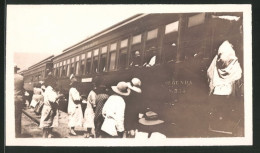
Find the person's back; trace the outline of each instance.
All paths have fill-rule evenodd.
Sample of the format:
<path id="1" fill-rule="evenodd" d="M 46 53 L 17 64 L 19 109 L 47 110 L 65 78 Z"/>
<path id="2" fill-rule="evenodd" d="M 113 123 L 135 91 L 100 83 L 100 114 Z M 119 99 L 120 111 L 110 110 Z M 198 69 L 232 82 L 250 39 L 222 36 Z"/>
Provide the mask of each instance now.
<path id="1" fill-rule="evenodd" d="M 23 76 L 22 76 L 19 74 L 14 74 L 14 91 L 15 101 L 23 100 L 24 90 L 24 83 Z"/>

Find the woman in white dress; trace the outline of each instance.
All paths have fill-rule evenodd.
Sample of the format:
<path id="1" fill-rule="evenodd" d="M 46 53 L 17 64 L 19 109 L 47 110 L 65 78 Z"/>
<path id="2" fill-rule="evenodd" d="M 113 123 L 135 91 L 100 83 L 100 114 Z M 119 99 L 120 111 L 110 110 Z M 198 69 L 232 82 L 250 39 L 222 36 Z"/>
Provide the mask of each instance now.
<path id="1" fill-rule="evenodd" d="M 82 125 L 83 117 L 81 105 L 81 97 L 77 88 L 78 88 L 78 83 L 77 81 L 73 81 L 71 84 L 71 87 L 69 91 L 69 95 L 68 110 L 69 120 L 68 125 L 70 129 L 70 134 L 75 136 L 76 135 L 77 135 L 75 131 L 74 130 L 76 126 L 77 126 L 81 127 Z"/>

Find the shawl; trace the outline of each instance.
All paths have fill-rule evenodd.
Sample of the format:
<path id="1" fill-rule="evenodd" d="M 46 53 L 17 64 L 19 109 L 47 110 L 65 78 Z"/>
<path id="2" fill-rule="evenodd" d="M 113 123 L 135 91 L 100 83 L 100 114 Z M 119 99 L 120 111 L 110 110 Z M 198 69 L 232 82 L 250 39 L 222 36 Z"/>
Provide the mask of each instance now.
<path id="1" fill-rule="evenodd" d="M 242 75 L 242 71 L 234 50 L 232 47 L 232 46 L 228 41 L 224 41 L 220 46 L 218 50 L 218 53 L 214 58 L 210 66 L 207 71 L 207 74 L 209 79 L 209 83 L 210 93 L 208 94 L 212 94 L 214 91 L 215 87 L 220 86 L 228 86 L 233 84 L 234 82 L 235 81 L 240 79 Z M 229 95 L 232 93 L 228 93 L 226 94 L 222 94 L 225 95 Z"/>

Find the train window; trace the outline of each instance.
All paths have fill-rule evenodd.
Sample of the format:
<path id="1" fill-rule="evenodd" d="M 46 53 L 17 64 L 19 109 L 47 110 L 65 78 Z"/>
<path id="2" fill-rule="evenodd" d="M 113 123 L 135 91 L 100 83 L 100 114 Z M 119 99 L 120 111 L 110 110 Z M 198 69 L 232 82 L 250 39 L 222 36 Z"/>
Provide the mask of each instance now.
<path id="1" fill-rule="evenodd" d="M 147 33 L 147 40 L 151 40 L 152 39 L 157 38 L 158 30 L 159 29 L 155 29 L 150 31 Z"/>
<path id="2" fill-rule="evenodd" d="M 156 42 L 152 43 L 151 41 L 149 44 L 147 44 L 145 52 L 145 56 L 144 60 L 143 65 L 148 66 L 154 66 L 157 62 L 158 64 L 158 50 L 157 46 L 155 46 L 153 45 L 157 43 Z"/>
<path id="3" fill-rule="evenodd" d="M 68 59 L 67 62 L 67 76 L 71 75 L 70 74 L 70 59 Z"/>
<path id="4" fill-rule="evenodd" d="M 84 69 L 85 61 L 83 60 L 81 61 L 80 72 L 82 74 L 84 74 Z"/>
<path id="5" fill-rule="evenodd" d="M 85 59 L 85 54 L 82 54 L 81 56 L 81 60 Z"/>
<path id="6" fill-rule="evenodd" d="M 189 17 L 188 23 L 188 27 L 191 27 L 204 23 L 205 19 L 205 13 L 202 13 Z"/>
<path id="7" fill-rule="evenodd" d="M 114 70 L 116 65 L 116 55 L 117 43 L 113 43 L 113 45 L 112 43 L 110 47 L 109 58 L 109 70 Z"/>
<path id="8" fill-rule="evenodd" d="M 70 75 L 74 73 L 74 68 L 75 70 L 74 66 L 74 63 L 71 63 L 70 68 Z"/>
<path id="9" fill-rule="evenodd" d="M 61 65 L 59 69 L 60 71 L 59 75 L 60 73 L 60 78 L 62 75 L 63 67 Z"/>
<path id="10" fill-rule="evenodd" d="M 177 21 L 166 25 L 165 30 L 165 34 L 166 34 L 178 31 L 178 29 L 179 21 Z"/>
<path id="11" fill-rule="evenodd" d="M 54 64 L 54 68 L 56 68 L 56 64 Z"/>
<path id="12" fill-rule="evenodd" d="M 93 52 L 93 57 L 94 55 L 93 60 L 93 67 L 92 71 L 95 73 L 98 72 L 98 55 L 99 49 L 95 49 Z"/>
<path id="13" fill-rule="evenodd" d="M 127 48 L 126 48 L 128 43 L 128 39 L 126 39 L 122 41 L 121 42 L 120 48 L 121 48 L 119 52 L 119 69 L 124 69 L 126 67 L 127 57 Z"/>
<path id="14" fill-rule="evenodd" d="M 120 45 L 120 49 L 121 48 L 127 47 L 128 43 L 128 39 L 124 39 L 126 40 L 122 40 Z"/>
<path id="15" fill-rule="evenodd" d="M 112 52 L 110 52 L 109 55 L 109 70 L 114 70 L 115 68 L 116 56 L 116 52 L 114 51 Z"/>
<path id="16" fill-rule="evenodd" d="M 62 68 L 62 75 L 63 77 L 66 76 L 66 66 L 65 64 Z"/>
<path id="17" fill-rule="evenodd" d="M 79 60 L 79 56 L 77 56 L 76 59 L 75 65 L 76 71 L 76 75 L 80 74 L 79 73 L 79 67 L 80 69 Z"/>
<path id="18" fill-rule="evenodd" d="M 91 67 L 91 60 L 92 52 L 90 51 L 88 52 L 87 53 L 87 58 L 86 69 L 85 73 L 87 74 L 90 73 Z"/>
<path id="19" fill-rule="evenodd" d="M 141 34 L 134 36 L 132 42 L 133 46 L 135 44 L 141 43 Z"/>
<path id="20" fill-rule="evenodd" d="M 165 31 L 164 39 L 163 44 L 163 52 L 165 59 L 166 62 L 175 60 L 177 52 L 177 41 L 178 35 L 177 30 L 178 32 L 178 27 L 179 21 L 177 21 L 172 23 L 171 23 L 167 25 L 166 24 Z"/>
<path id="21" fill-rule="evenodd" d="M 70 74 L 70 64 L 67 64 L 67 76 L 71 75 Z"/>
<path id="22" fill-rule="evenodd" d="M 99 68 L 99 72 L 101 72 L 104 71 L 102 72 L 106 71 L 106 63 L 107 59 L 106 61 L 107 57 L 107 46 L 103 47 L 102 46 L 101 53 L 100 61 Z"/>
<path id="23" fill-rule="evenodd" d="M 118 44 L 114 43 L 112 45 L 111 43 L 110 50 L 111 51 L 112 51 L 116 50 L 117 46 L 117 45 Z"/>

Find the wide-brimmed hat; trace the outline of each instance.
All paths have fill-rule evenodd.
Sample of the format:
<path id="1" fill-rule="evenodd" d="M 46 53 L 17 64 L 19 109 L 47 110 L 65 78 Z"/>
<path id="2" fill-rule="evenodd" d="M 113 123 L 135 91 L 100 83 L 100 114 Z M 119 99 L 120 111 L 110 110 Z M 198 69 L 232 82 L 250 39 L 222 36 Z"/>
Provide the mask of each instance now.
<path id="1" fill-rule="evenodd" d="M 118 86 L 113 86 L 111 87 L 113 91 L 120 95 L 124 96 L 128 96 L 130 93 L 131 92 L 129 88 L 128 89 L 128 84 L 125 82 L 120 82 L 116 85 Z"/>
<path id="2" fill-rule="evenodd" d="M 163 120 L 159 120 L 158 118 L 158 114 L 152 111 L 148 111 L 150 112 L 146 112 L 144 115 L 144 118 L 139 119 L 139 123 L 143 124 L 144 125 L 157 125 L 165 122 Z"/>
<path id="3" fill-rule="evenodd" d="M 128 82 L 128 87 L 132 90 L 138 93 L 141 93 L 142 92 L 140 86 L 141 88 L 141 83 L 140 79 L 136 78 L 134 78 L 130 81 L 132 82 Z"/>

